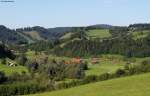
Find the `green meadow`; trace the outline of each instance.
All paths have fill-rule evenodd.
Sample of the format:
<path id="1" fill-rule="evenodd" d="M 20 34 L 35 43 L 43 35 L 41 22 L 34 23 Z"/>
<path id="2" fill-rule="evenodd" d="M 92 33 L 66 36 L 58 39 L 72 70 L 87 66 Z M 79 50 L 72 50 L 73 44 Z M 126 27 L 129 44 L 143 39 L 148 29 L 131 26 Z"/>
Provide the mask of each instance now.
<path id="1" fill-rule="evenodd" d="M 93 30 L 88 30 L 90 31 L 86 34 L 90 37 L 95 38 L 106 38 L 111 36 L 111 34 L 110 34 L 108 29 L 95 29 Z"/>
<path id="2" fill-rule="evenodd" d="M 106 81 L 99 82 L 85 85 L 76 87 L 74 88 L 66 89 L 58 91 L 44 93 L 40 94 L 30 95 L 28 96 L 150 96 L 150 81 L 150 73 L 147 74 L 139 75 L 138 75 L 127 77 L 115 79 L 110 80 Z"/>
<path id="3" fill-rule="evenodd" d="M 150 32 L 149 30 L 145 30 L 143 31 L 137 31 L 132 33 L 133 37 L 133 39 L 137 40 L 138 39 L 144 38 L 148 36 Z"/>
<path id="4" fill-rule="evenodd" d="M 12 73 L 16 73 L 16 72 L 21 74 L 23 72 L 29 73 L 28 72 L 27 68 L 23 66 L 19 66 L 11 67 L 6 65 L 0 64 L 0 71 L 6 72 L 4 73 L 7 75 L 11 75 Z"/>

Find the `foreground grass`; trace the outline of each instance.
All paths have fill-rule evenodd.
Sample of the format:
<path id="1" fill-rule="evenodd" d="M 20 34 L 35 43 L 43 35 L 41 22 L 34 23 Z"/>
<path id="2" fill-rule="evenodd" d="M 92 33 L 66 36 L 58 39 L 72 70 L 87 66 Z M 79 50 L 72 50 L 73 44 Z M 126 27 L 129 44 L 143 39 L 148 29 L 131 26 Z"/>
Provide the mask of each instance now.
<path id="1" fill-rule="evenodd" d="M 91 84 L 81 86 L 73 88 L 62 90 L 59 91 L 49 92 L 41 94 L 29 95 L 32 96 L 150 96 L 150 81 L 150 73 L 146 74 L 133 76 L 122 78 L 114 79 L 106 81 L 99 82 Z"/>

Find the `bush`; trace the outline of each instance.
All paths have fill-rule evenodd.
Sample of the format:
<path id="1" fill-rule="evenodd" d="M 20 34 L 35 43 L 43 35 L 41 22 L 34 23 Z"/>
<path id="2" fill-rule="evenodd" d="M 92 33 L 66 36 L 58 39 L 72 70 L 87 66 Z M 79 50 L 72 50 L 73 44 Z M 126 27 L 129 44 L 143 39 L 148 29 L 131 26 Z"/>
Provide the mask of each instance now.
<path id="1" fill-rule="evenodd" d="M 106 80 L 108 80 L 110 78 L 110 74 L 108 73 L 103 73 L 105 74 L 101 74 L 98 79 L 101 81 Z"/>
<path id="2" fill-rule="evenodd" d="M 4 57 L 1 61 L 1 64 L 6 65 L 7 62 L 5 58 Z"/>
<path id="3" fill-rule="evenodd" d="M 91 76 L 87 76 L 83 79 L 83 83 L 88 84 L 86 83 L 96 82 L 98 79 L 98 77 L 94 75 L 89 75 Z"/>
<path id="4" fill-rule="evenodd" d="M 21 74 L 14 72 L 16 73 L 14 73 L 9 76 L 8 77 L 8 82 L 26 82 L 26 81 L 31 79 L 31 77 L 25 73 Z"/>
<path id="5" fill-rule="evenodd" d="M 80 64 L 80 67 L 84 70 L 88 70 L 88 66 L 87 62 L 84 62 Z"/>
<path id="6" fill-rule="evenodd" d="M 33 72 L 37 70 L 39 66 L 39 64 L 35 61 L 31 61 L 27 63 L 27 68 L 28 66 L 29 71 Z"/>
<path id="7" fill-rule="evenodd" d="M 23 66 L 25 65 L 27 61 L 27 56 L 26 58 L 25 54 L 21 54 L 20 56 L 16 58 L 17 63 Z"/>
<path id="8" fill-rule="evenodd" d="M 41 92 L 47 89 L 43 86 L 39 86 L 38 84 L 30 83 L 19 83 L 17 84 L 12 84 L 4 85 L 0 85 L 0 96 L 14 96 L 19 95 L 32 94 L 37 92 Z"/>
<path id="9" fill-rule="evenodd" d="M 73 64 L 75 65 L 71 64 L 73 65 L 69 65 L 67 66 L 65 71 L 66 75 L 64 75 L 68 78 L 73 79 L 80 79 L 84 77 L 85 75 L 85 71 L 84 73 L 83 67 L 82 69 L 80 65 Z"/>
<path id="10" fill-rule="evenodd" d="M 7 81 L 7 76 L 6 78 L 5 73 L 0 71 L 0 84 L 1 84 Z"/>
<path id="11" fill-rule="evenodd" d="M 145 60 L 140 64 L 143 65 L 145 65 L 143 66 L 150 64 L 150 60 Z"/>
<path id="12" fill-rule="evenodd" d="M 147 61 L 143 61 L 140 66 L 141 67 L 141 71 L 144 72 L 150 72 L 150 60 L 145 60 Z"/>
<path id="13" fill-rule="evenodd" d="M 126 74 L 125 70 L 121 69 L 118 69 L 115 74 L 116 77 L 120 77 L 125 75 Z"/>

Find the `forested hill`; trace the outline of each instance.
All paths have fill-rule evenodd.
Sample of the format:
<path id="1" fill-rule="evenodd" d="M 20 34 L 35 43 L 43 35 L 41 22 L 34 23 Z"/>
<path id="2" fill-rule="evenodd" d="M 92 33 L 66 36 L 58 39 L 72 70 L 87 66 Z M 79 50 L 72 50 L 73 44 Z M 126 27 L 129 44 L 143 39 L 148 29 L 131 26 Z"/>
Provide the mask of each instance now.
<path id="1" fill-rule="evenodd" d="M 21 43 L 25 44 L 30 43 L 34 43 L 38 41 L 44 40 L 45 41 L 53 41 L 57 40 L 67 33 L 70 32 L 75 32 L 77 28 L 81 28 L 79 27 L 63 27 L 49 28 L 45 28 L 40 26 L 28 27 L 23 28 L 11 29 L 8 28 L 3 25 L 0 25 L 0 41 L 2 41 L 8 43 L 23 44 Z M 113 28 L 113 26 L 104 24 L 99 24 L 95 25 L 85 27 L 87 28 L 99 28 L 108 29 Z"/>
<path id="2" fill-rule="evenodd" d="M 64 34 L 66 32 L 71 31 L 71 28 L 67 27 L 63 27 L 53 28 L 46 28 L 38 26 L 34 26 L 36 27 L 29 27 L 16 29 L 16 32 L 18 32 L 22 33 L 28 37 L 29 37 L 34 40 L 36 41 L 39 40 L 49 40 L 49 41 L 58 39 L 58 38 Z"/>
<path id="3" fill-rule="evenodd" d="M 4 44 L 0 44 L 0 58 L 7 58 L 14 59 L 15 57 L 15 55 L 11 52 L 12 51 L 8 49 Z"/>
<path id="4" fill-rule="evenodd" d="M 56 47 L 54 51 L 54 54 L 65 56 L 93 56 L 91 55 L 96 56 L 102 54 L 119 54 L 124 55 L 128 57 L 145 57 L 150 56 L 150 24 L 134 24 L 127 27 L 113 27 L 108 29 L 96 28 L 87 27 L 90 28 L 85 30 L 84 28 L 79 31 L 75 33 L 70 35 L 66 34 L 61 41 L 67 41 L 62 43 L 61 45 Z"/>
<path id="5" fill-rule="evenodd" d="M 77 35 L 76 33 L 81 29 L 86 29 L 84 30 L 88 31 L 89 38 L 93 37 L 106 39 L 107 38 L 112 39 L 112 35 L 114 37 L 118 37 L 118 35 L 124 35 L 124 28 L 125 30 L 127 29 L 128 34 L 132 32 L 134 32 L 133 36 L 134 36 L 135 39 L 140 38 L 143 36 L 147 36 L 145 35 L 149 32 L 144 32 L 150 29 L 150 24 L 133 24 L 127 27 L 120 27 L 104 24 L 98 24 L 96 25 L 87 26 L 81 27 L 62 27 L 50 28 L 46 28 L 38 26 L 30 27 L 21 28 L 13 29 L 13 30 L 6 27 L 2 25 L 0 25 L 0 41 L 2 41 L 6 43 L 23 44 L 27 44 L 34 43 L 38 41 L 55 41 L 62 40 L 61 38 L 65 37 L 65 36 L 67 37 L 68 32 L 71 36 L 72 33 L 72 39 L 75 39 Z M 145 31 L 140 34 L 144 33 L 144 35 L 137 36 L 140 30 L 141 31 Z M 113 28 L 114 29 L 116 30 L 114 32 Z M 111 33 L 112 31 L 113 29 L 113 33 Z M 120 32 L 119 34 L 117 33 Z M 63 41 L 58 41 L 61 42 Z M 136 31 L 138 32 L 135 32 Z"/>
<path id="6" fill-rule="evenodd" d="M 66 27 L 50 28 L 46 28 L 38 26 L 32 27 L 19 28 L 15 29 L 10 29 L 2 25 L 0 25 L 0 41 L 2 41 L 6 43 L 22 44 L 35 43 L 35 42 L 43 40 L 44 41 L 54 41 L 61 37 L 63 35 L 64 35 L 65 32 L 68 32 L 72 30 L 72 27 Z"/>
<path id="7" fill-rule="evenodd" d="M 0 25 L 0 41 L 7 42 L 11 43 L 9 42 L 17 43 L 27 41 L 15 32 L 15 31 L 8 28 L 2 25 Z"/>

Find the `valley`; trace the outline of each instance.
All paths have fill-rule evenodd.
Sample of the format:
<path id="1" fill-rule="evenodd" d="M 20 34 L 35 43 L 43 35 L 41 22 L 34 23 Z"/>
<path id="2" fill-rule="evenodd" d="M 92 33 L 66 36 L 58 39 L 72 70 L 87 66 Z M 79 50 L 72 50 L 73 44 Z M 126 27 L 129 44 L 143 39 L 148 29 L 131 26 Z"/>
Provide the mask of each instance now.
<path id="1" fill-rule="evenodd" d="M 150 69 L 150 56 L 149 52 L 150 46 L 149 41 L 150 31 L 150 24 L 144 24 L 140 26 L 148 26 L 146 27 L 140 27 L 136 24 L 127 27 L 115 26 L 108 26 L 108 27 L 100 25 L 91 26 L 83 27 L 74 27 L 54 28 L 48 29 L 41 27 L 34 27 L 12 30 L 11 31 L 25 39 L 14 39 L 15 41 L 9 40 L 11 41 L 5 42 L 8 38 L 3 41 L 4 38 L 0 38 L 1 42 L 0 49 L 0 90 L 0 95 L 4 96 L 15 95 L 26 95 L 33 94 L 33 96 L 92 96 L 90 95 L 97 96 L 101 95 L 108 96 L 114 96 L 119 95 L 124 96 L 132 94 L 132 96 L 138 96 L 137 94 L 141 94 L 147 96 L 148 84 L 148 80 Z M 9 32 L 10 28 L 2 27 Z M 136 86 L 140 87 L 142 89 L 136 89 Z M 137 90 L 143 90 L 136 94 Z M 54 33 L 50 30 L 59 31 Z M 139 83 L 141 79 L 144 84 Z M 130 82 L 129 86 L 125 86 Z M 89 91 L 91 93 L 86 93 Z M 129 88 L 133 88 L 130 90 Z M 111 90 L 108 92 L 106 91 Z"/>

